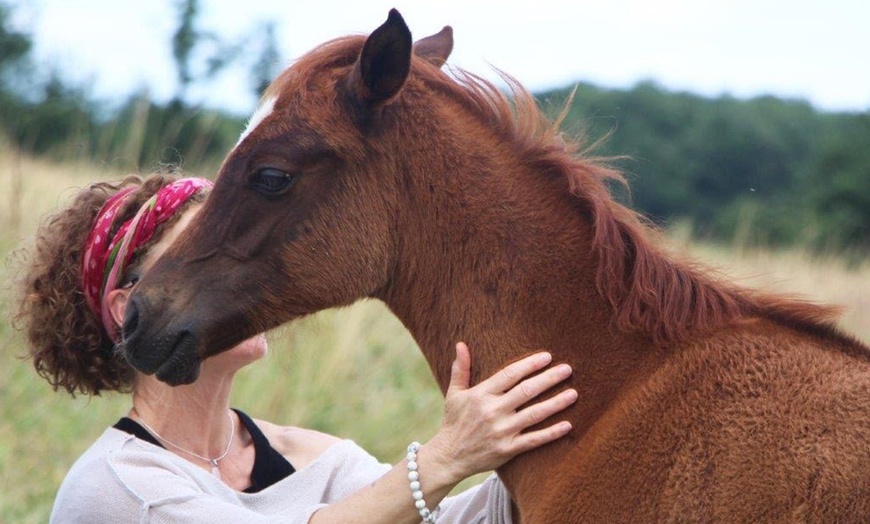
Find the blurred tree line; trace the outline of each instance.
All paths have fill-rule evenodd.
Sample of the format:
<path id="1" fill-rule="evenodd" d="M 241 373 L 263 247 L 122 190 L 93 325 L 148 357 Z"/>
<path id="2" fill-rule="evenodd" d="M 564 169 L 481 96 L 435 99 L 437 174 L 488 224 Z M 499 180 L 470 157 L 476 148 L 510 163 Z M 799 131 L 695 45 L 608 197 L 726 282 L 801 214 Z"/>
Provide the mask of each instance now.
<path id="1" fill-rule="evenodd" d="M 697 237 L 737 242 L 741 245 L 809 245 L 822 251 L 845 251 L 863 256 L 870 251 L 870 113 L 825 113 L 804 102 L 762 97 L 746 101 L 725 96 L 712 99 L 685 93 L 669 92 L 648 81 L 624 91 L 579 84 L 564 127 L 569 132 L 582 133 L 593 140 L 606 136 L 597 153 L 625 157 L 617 163 L 629 176 L 632 194 L 619 196 L 663 225 L 686 220 Z M 147 170 L 161 163 L 179 164 L 190 170 L 200 162 L 212 166 L 233 146 L 243 126 L 243 119 L 217 110 L 196 107 L 185 100 L 189 86 L 211 79 L 229 65 L 249 67 L 252 91 L 259 94 L 278 72 L 279 60 L 273 24 L 262 24 L 239 42 L 227 42 L 198 26 L 198 0 L 175 0 L 177 23 L 171 44 L 179 85 L 177 95 L 167 103 L 153 102 L 145 92 L 133 95 L 118 108 L 108 111 L 83 88 L 69 85 L 56 71 L 39 72 L 30 61 L 31 38 L 11 25 L 11 6 L 0 3 L 0 133 L 15 147 L 30 154 L 84 158 Z M 539 93 L 543 107 L 554 112 L 560 110 L 572 89 Z M 240 65 L 240 56 L 254 58 Z"/>
<path id="2" fill-rule="evenodd" d="M 92 97 L 87 88 L 65 81 L 57 70 L 43 71 L 33 63 L 30 53 L 32 42 L 30 35 L 12 24 L 13 6 L 0 0 L 0 136 L 17 148 L 29 154 L 48 155 L 63 159 L 76 158 L 92 159 L 135 170 L 141 166 L 146 169 L 165 164 L 184 164 L 184 168 L 193 169 L 202 165 L 213 166 L 235 143 L 244 124 L 244 117 L 209 108 L 198 107 L 186 100 L 191 85 L 207 82 L 231 65 L 249 67 L 252 93 L 257 97 L 280 68 L 274 24 L 267 22 L 254 26 L 249 35 L 235 42 L 227 41 L 199 26 L 200 5 L 198 0 L 173 0 L 178 22 L 170 43 L 178 82 L 177 92 L 169 102 L 154 102 L 146 90 L 132 95 L 118 107 Z"/>
<path id="3" fill-rule="evenodd" d="M 616 161 L 630 179 L 630 195 L 619 195 L 659 223 L 669 224 L 688 219 L 696 237 L 733 241 L 743 245 L 809 245 L 821 251 L 848 251 L 860 255 L 870 251 L 870 113 L 827 113 L 817 111 L 807 103 L 765 96 L 745 101 L 726 96 L 712 99 L 685 93 L 668 92 L 651 82 L 643 82 L 628 90 L 604 89 L 586 84 L 578 84 L 565 126 L 567 131 L 588 137 L 587 141 L 606 136 L 597 150 L 598 154 L 622 158 Z M 539 99 L 551 114 L 561 109 L 573 89 L 565 89 L 538 94 Z"/>

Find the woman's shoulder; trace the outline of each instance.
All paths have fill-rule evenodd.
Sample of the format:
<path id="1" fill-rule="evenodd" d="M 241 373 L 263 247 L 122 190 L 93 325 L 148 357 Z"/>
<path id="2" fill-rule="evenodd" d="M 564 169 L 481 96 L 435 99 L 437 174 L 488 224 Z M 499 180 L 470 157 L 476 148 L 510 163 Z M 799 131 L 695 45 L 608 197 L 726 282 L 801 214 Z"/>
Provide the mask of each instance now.
<path id="1" fill-rule="evenodd" d="M 111 461 L 112 456 L 123 452 L 126 445 L 132 437 L 110 427 L 78 458 L 66 475 L 55 498 L 51 521 L 76 520 L 78 515 L 92 522 L 110 522 L 117 521 L 116 516 L 138 506 L 139 501 L 120 482 L 113 469 Z"/>
<path id="2" fill-rule="evenodd" d="M 272 447 L 285 457 L 297 470 L 305 467 L 311 463 L 332 447 L 342 442 L 340 438 L 314 430 L 292 426 L 282 426 L 264 420 L 254 419 L 254 421 L 269 441 Z"/>
<path id="3" fill-rule="evenodd" d="M 304 484 L 308 490 L 317 485 L 324 491 L 317 497 L 323 497 L 322 493 L 328 493 L 331 500 L 338 500 L 372 483 L 389 471 L 391 465 L 382 463 L 352 440 L 339 438 L 319 431 L 291 426 L 281 426 L 265 421 L 255 420 L 274 448 L 287 458 L 297 471 L 286 480 L 297 486 Z"/>
<path id="4" fill-rule="evenodd" d="M 133 435 L 110 426 L 79 458 L 70 469 L 63 483 L 81 486 L 84 479 L 101 483 L 108 477 L 121 480 L 126 470 L 147 471 L 152 474 L 159 470 L 171 470 L 175 473 L 184 469 L 197 469 L 192 465 L 188 466 L 187 462 L 162 448 L 138 439 Z"/>

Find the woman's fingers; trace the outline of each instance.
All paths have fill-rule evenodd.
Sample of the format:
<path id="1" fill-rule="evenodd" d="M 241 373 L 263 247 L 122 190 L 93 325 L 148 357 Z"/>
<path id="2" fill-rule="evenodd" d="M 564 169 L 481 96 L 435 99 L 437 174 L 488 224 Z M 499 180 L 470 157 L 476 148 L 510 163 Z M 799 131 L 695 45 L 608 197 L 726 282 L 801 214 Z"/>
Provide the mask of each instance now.
<path id="1" fill-rule="evenodd" d="M 521 434 L 516 437 L 513 444 L 513 449 L 516 455 L 536 448 L 565 436 L 572 428 L 571 423 L 565 420 L 542 429 Z"/>
<path id="2" fill-rule="evenodd" d="M 542 400 L 538 397 L 565 380 L 572 372 L 570 366 L 564 364 L 551 367 L 552 357 L 548 352 L 537 353 L 508 365 L 474 387 L 469 387 L 471 372 L 471 355 L 465 343 L 458 343 L 445 402 L 445 411 L 440 430 L 430 443 L 436 451 L 435 455 L 444 458 L 445 468 L 452 468 L 461 479 L 471 474 L 496 468 L 518 454 L 535 448 L 564 436 L 572 429 L 569 422 L 561 422 L 523 433 L 528 429 L 556 415 L 576 401 L 579 394 L 572 388 Z"/>
<path id="3" fill-rule="evenodd" d="M 570 376 L 572 372 L 571 366 L 565 364 L 560 364 L 544 371 L 534 376 L 524 380 L 505 393 L 505 400 L 509 409 L 515 409 L 531 400 L 556 385 L 562 382 Z"/>
<path id="4" fill-rule="evenodd" d="M 512 388 L 527 376 L 547 366 L 552 360 L 552 356 L 547 352 L 541 352 L 522 359 L 507 366 L 480 384 L 486 392 L 494 394 L 501 394 Z"/>
<path id="5" fill-rule="evenodd" d="M 562 411 L 574 403 L 578 398 L 577 390 L 571 389 L 561 392 L 546 400 L 531 405 L 519 411 L 512 417 L 510 427 L 515 431 L 522 431 L 527 428 L 543 421 L 549 417 Z"/>
<path id="6" fill-rule="evenodd" d="M 470 384 L 471 362 L 470 351 L 465 343 L 459 342 L 456 346 L 456 357 L 452 365 L 450 383 L 448 387 L 448 391 L 459 391 L 468 389 Z"/>

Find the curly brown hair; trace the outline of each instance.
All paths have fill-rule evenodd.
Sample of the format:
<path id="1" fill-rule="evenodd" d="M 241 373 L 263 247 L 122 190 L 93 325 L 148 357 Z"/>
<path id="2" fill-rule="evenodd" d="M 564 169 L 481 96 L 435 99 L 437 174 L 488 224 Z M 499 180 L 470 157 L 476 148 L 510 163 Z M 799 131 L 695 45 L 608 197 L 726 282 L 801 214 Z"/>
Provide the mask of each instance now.
<path id="1" fill-rule="evenodd" d="M 27 334 L 29 354 L 37 373 L 48 381 L 55 390 L 62 388 L 73 396 L 78 392 L 88 395 L 99 395 L 104 391 L 129 392 L 133 386 L 134 372 L 107 334 L 100 320 L 87 305 L 82 286 L 82 260 L 85 244 L 98 212 L 109 198 L 124 187 L 137 186 L 132 198 L 115 217 L 110 233 L 114 235 L 123 223 L 134 216 L 142 204 L 163 187 L 179 179 L 175 174 L 156 174 L 143 178 L 132 174 L 119 182 L 105 182 L 95 183 L 81 190 L 67 208 L 47 218 L 39 228 L 31 247 L 21 250 L 24 267 L 18 283 L 19 306 L 14 318 L 16 327 Z M 159 227 L 150 243 L 137 248 L 128 269 L 133 269 L 148 249 L 175 221 L 171 219 Z M 174 219 L 180 217 L 186 207 L 205 198 L 205 192 L 200 192 L 174 214 Z"/>

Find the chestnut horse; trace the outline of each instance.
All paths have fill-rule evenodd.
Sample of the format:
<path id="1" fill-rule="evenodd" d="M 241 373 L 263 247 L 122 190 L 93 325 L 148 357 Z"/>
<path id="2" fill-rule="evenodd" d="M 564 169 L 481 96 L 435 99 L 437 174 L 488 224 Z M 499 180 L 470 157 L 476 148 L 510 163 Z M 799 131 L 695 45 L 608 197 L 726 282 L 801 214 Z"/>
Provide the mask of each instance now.
<path id="1" fill-rule="evenodd" d="M 580 391 L 580 401 L 564 414 L 576 428 L 567 438 L 518 457 L 498 470 L 525 523 L 687 521 L 762 522 L 870 522 L 870 349 L 833 326 L 834 309 L 754 292 L 722 281 L 703 268 L 663 252 L 657 235 L 631 211 L 612 200 L 606 185 L 621 176 L 600 160 L 581 153 L 542 117 L 531 96 L 511 79 L 512 100 L 484 80 L 459 70 L 448 76 L 441 69 L 453 46 L 450 28 L 414 44 L 401 16 L 392 10 L 387 21 L 368 37 L 348 37 L 322 44 L 282 73 L 264 94 L 261 107 L 223 165 L 212 194 L 192 226 L 135 288 L 124 327 L 128 360 L 172 385 L 195 380 L 201 360 L 254 334 L 304 315 L 371 296 L 384 301 L 415 337 L 442 390 L 447 386 L 455 341 L 467 340 L 473 351 L 474 381 L 541 347 L 576 370 L 569 384 Z"/>

